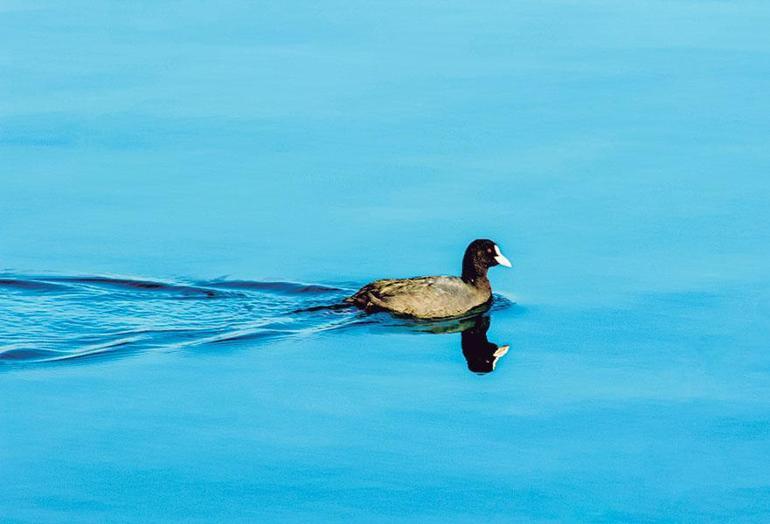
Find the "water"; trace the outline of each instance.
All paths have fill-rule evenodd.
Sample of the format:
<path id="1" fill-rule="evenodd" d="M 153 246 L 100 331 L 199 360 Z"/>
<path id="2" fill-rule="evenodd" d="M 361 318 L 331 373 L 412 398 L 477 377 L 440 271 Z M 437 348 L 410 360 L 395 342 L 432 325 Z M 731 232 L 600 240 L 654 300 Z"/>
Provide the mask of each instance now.
<path id="1" fill-rule="evenodd" d="M 337 3 L 168 3 L 0 2 L 0 405 L 0 520 L 13 522 L 172 521 L 330 521 L 767 521 L 770 516 L 770 361 L 768 343 L 770 242 L 768 125 L 770 121 L 769 7 L 760 2 L 437 2 L 352 5 Z M 457 273 L 464 246 L 477 236 L 495 239 L 515 267 L 491 270 L 497 305 L 483 316 L 436 325 L 325 307 L 373 278 Z"/>
<path id="2" fill-rule="evenodd" d="M 87 358 L 121 357 L 138 351 L 179 349 L 216 344 L 305 336 L 365 325 L 433 333 L 464 332 L 462 345 L 473 371 L 490 373 L 494 359 L 481 358 L 497 350 L 484 347 L 490 312 L 514 306 L 509 299 L 498 295 L 491 305 L 475 310 L 460 318 L 432 321 L 401 318 L 386 314 L 367 314 L 345 304 L 343 300 L 357 289 L 326 285 L 283 282 L 220 280 L 192 282 L 167 282 L 103 276 L 21 275 L 4 275 L 0 280 L 0 317 L 6 336 L 4 347 L 0 349 L 0 364 L 58 363 Z"/>

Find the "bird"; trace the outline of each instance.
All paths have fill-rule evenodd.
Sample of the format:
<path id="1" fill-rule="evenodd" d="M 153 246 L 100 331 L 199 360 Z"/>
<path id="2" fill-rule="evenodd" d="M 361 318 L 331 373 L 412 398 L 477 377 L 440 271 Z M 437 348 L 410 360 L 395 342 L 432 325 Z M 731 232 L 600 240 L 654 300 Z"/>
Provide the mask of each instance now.
<path id="1" fill-rule="evenodd" d="M 385 311 L 398 315 L 423 319 L 440 319 L 460 316 L 490 303 L 492 299 L 492 291 L 487 275 L 488 268 L 499 265 L 511 268 L 511 263 L 501 252 L 497 244 L 490 239 L 476 239 L 468 245 L 463 258 L 461 276 L 428 276 L 400 279 L 385 279 L 377 280 L 366 285 L 343 301 L 369 313 Z"/>

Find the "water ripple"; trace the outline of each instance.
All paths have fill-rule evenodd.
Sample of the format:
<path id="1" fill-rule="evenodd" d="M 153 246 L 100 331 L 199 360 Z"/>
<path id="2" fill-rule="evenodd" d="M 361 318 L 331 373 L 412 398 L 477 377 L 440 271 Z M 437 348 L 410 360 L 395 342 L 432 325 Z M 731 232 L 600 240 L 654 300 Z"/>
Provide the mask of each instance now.
<path id="1" fill-rule="evenodd" d="M 262 341 L 376 324 L 387 326 L 407 326 L 418 331 L 437 331 L 422 324 L 397 321 L 386 315 L 368 316 L 340 302 L 355 289 L 355 285 L 217 279 L 209 281 L 175 281 L 109 276 L 32 275 L 2 274 L 0 278 L 0 366 L 47 362 L 59 362 L 128 354 L 151 350 L 163 350 Z M 507 307 L 511 302 L 496 296 L 494 308 Z"/>

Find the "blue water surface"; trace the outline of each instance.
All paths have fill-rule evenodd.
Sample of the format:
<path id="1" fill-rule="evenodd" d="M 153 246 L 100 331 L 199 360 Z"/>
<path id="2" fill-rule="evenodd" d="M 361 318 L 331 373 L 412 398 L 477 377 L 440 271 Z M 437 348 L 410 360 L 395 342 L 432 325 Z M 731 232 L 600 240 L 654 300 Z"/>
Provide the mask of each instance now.
<path id="1" fill-rule="evenodd" d="M 0 436 L 0 522 L 313 521 L 767 522 L 770 517 L 770 85 L 770 5 L 760 1 L 316 2 L 63 2 L 0 0 Z M 361 313 L 349 308 L 326 308 L 373 278 L 456 273 L 467 242 L 482 236 L 496 240 L 514 267 L 491 270 L 496 305 L 481 316 L 434 324 Z"/>

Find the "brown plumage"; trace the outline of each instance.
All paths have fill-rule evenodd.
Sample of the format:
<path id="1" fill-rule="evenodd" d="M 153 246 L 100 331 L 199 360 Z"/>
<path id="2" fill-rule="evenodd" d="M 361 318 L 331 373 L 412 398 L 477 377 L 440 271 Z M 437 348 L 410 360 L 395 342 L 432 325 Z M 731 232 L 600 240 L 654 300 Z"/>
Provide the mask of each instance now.
<path id="1" fill-rule="evenodd" d="M 397 314 L 429 319 L 452 317 L 462 315 L 491 301 L 492 291 L 487 275 L 488 268 L 500 264 L 510 267 L 510 263 L 500 252 L 499 248 L 490 240 L 480 239 L 472 242 L 466 250 L 463 260 L 462 277 L 446 276 L 433 276 L 402 279 L 385 279 L 375 281 L 363 287 L 345 301 L 369 312 L 388 311 Z"/>

